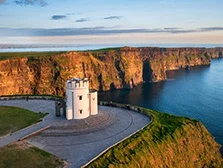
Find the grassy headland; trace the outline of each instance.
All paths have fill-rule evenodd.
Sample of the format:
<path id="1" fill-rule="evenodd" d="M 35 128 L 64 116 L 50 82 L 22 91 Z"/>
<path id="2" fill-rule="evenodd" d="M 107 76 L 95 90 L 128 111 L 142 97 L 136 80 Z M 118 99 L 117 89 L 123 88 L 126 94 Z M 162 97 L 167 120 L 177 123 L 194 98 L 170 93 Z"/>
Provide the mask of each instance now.
<path id="1" fill-rule="evenodd" d="M 67 52 L 65 51 L 59 51 L 57 52 L 5 52 L 1 53 L 0 51 L 0 60 L 2 60 L 12 58 L 16 58 L 31 57 L 35 57 L 33 58 L 40 57 L 44 57 L 57 55 L 62 54 Z"/>
<path id="2" fill-rule="evenodd" d="M 114 50 L 121 49 L 121 47 L 115 47 L 111 48 L 105 48 L 90 50 L 82 50 L 88 52 L 94 52 L 92 53 L 97 52 L 107 52 L 111 50 Z"/>
<path id="3" fill-rule="evenodd" d="M 7 146 L 0 148 L 0 167 L 3 168 L 48 168 L 63 167 L 64 163 L 62 160 L 50 154 L 27 143 L 23 142 L 19 142 L 17 143 L 11 144 Z"/>
<path id="4" fill-rule="evenodd" d="M 16 107 L 0 106 L 0 136 L 2 136 L 19 130 L 35 123 L 41 120 L 46 114 L 40 113 L 35 113 L 31 111 L 24 109 Z"/>
<path id="5" fill-rule="evenodd" d="M 102 167 L 107 167 L 111 168 L 118 167 L 127 168 L 146 167 L 144 168 L 153 167 L 189 167 L 214 167 L 218 168 L 223 166 L 223 161 L 219 152 L 220 145 L 215 142 L 213 138 L 203 125 L 199 122 L 195 120 L 182 117 L 178 117 L 163 113 L 146 109 L 143 109 L 143 113 L 147 113 L 151 114 L 153 121 L 150 125 L 146 126 L 145 128 L 129 138 L 110 149 L 94 161 L 90 163 L 87 167 L 91 168 Z"/>
<path id="6" fill-rule="evenodd" d="M 0 60 L 3 60 L 13 58 L 30 58 L 47 57 L 54 56 L 69 52 L 73 52 L 71 51 L 43 51 L 41 52 L 0 52 Z M 103 52 L 107 52 L 111 50 L 116 50 L 121 48 L 116 47 L 118 48 L 106 48 L 91 50 L 75 51 L 76 52 L 89 52 L 94 53 L 101 52 L 99 53 Z"/>

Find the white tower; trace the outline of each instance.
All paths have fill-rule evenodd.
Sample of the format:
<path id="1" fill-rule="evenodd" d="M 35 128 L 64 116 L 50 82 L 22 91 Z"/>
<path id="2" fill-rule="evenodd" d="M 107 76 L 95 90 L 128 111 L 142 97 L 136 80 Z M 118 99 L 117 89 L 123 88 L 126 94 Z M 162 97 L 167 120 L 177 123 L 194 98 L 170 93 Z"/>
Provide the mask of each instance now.
<path id="1" fill-rule="evenodd" d="M 97 91 L 95 90 L 90 90 L 89 93 L 89 101 L 90 111 L 90 115 L 94 115 L 98 114 L 98 100 Z"/>
<path id="2" fill-rule="evenodd" d="M 82 79 L 78 78 L 74 78 L 69 80 L 66 82 L 66 106 L 67 106 L 66 111 L 66 116 L 67 120 L 78 119 L 82 119 L 86 118 L 91 115 L 95 115 L 98 114 L 97 95 L 97 91 L 90 91 L 90 94 L 89 91 L 89 82 L 87 78 Z"/>

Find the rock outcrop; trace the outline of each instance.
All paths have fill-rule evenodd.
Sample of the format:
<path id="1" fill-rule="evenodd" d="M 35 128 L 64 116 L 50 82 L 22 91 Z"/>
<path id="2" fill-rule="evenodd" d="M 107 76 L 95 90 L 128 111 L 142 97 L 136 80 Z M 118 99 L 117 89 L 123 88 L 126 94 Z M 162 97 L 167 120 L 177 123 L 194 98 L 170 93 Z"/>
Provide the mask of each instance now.
<path id="1" fill-rule="evenodd" d="M 148 48 L 150 47 L 138 48 L 124 47 L 117 49 L 103 50 L 84 52 L 68 52 L 51 56 L 35 56 L 29 57 L 28 53 L 21 58 L 15 58 L 5 59 L 0 61 L 0 95 L 23 94 L 43 94 L 64 95 L 65 82 L 68 78 L 75 77 L 88 77 L 90 80 L 90 87 L 93 89 L 104 90 L 124 88 L 131 88 L 145 81 L 146 82 L 152 81 L 153 82 L 161 81 L 166 79 L 166 70 L 174 70 L 182 68 L 187 68 L 191 66 L 202 65 L 209 65 L 212 58 L 217 58 L 222 57 L 223 48 L 215 48 L 211 49 L 201 48 Z"/>

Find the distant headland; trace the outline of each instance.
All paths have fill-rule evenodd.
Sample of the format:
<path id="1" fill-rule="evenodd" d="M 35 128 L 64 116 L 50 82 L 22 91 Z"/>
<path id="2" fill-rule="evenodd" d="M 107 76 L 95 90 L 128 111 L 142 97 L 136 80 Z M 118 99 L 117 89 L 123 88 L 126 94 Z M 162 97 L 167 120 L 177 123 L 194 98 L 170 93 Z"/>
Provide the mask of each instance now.
<path id="1" fill-rule="evenodd" d="M 66 80 L 75 76 L 86 77 L 90 80 L 90 89 L 104 90 L 126 88 L 131 88 L 143 82 L 159 82 L 157 81 L 167 80 L 166 71 L 171 70 L 175 70 L 200 65 L 210 65 L 211 59 L 223 57 L 223 48 L 169 48 L 147 47 L 140 47 L 136 48 L 130 47 L 123 47 L 119 48 L 108 48 L 96 50 L 63 52 L 30 52 L 8 53 L 0 53 L 0 95 L 23 94 L 43 94 L 64 95 L 64 84 Z"/>

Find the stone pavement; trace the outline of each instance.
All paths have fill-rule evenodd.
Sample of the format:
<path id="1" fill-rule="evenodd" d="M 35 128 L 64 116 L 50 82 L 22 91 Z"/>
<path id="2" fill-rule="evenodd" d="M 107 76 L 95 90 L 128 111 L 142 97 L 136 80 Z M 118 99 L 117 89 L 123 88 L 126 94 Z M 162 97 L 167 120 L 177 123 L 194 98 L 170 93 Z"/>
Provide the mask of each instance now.
<path id="1" fill-rule="evenodd" d="M 51 137 L 38 135 L 29 139 L 30 143 L 38 147 L 64 159 L 70 163 L 71 163 L 70 167 L 74 168 L 78 168 L 80 167 L 95 157 L 103 151 L 109 147 L 123 139 L 144 126 L 151 121 L 147 117 L 135 112 L 126 110 L 124 109 L 101 106 L 100 105 L 99 109 L 111 113 L 116 116 L 118 120 L 112 125 L 106 128 L 99 130 L 95 132 L 78 135 L 71 136 L 67 136 Z"/>
<path id="2" fill-rule="evenodd" d="M 111 107 L 99 106 L 99 111 L 104 111 L 108 113 L 113 115 L 117 120 L 115 123 L 104 128 L 93 132 L 89 132 L 77 135 L 63 136 L 45 136 L 40 134 L 36 136 L 32 137 L 28 139 L 29 143 L 53 154 L 64 159 L 70 163 L 70 167 L 75 168 L 80 167 L 95 157 L 103 151 L 114 144 L 138 130 L 150 122 L 149 118 L 138 113 L 130 111 L 123 109 Z M 65 121 L 63 117 L 55 117 L 55 108 L 54 101 L 42 100 L 29 100 L 28 102 L 25 100 L 11 100 L 9 101 L 0 101 L 0 105 L 4 105 L 15 106 L 25 108 L 37 112 L 47 112 L 50 114 L 45 117 L 43 122 L 33 126 L 34 127 L 27 128 L 30 132 L 34 129 L 38 127 L 50 125 L 54 125 L 57 123 Z M 19 132 L 14 133 L 15 138 L 11 138 L 6 137 L 0 139 L 0 144 L 5 138 L 5 143 L 9 143 L 13 141 L 18 139 L 19 135 L 16 135 L 26 133 L 23 129 L 20 134 Z"/>
<path id="3" fill-rule="evenodd" d="M 79 119 L 69 120 L 65 120 L 62 122 L 53 123 L 50 127 L 50 128 L 41 132 L 41 136 L 50 136 L 54 137 L 59 136 L 81 135 L 81 134 L 92 133 L 101 129 L 104 129 L 114 124 L 117 122 L 117 118 L 113 115 L 110 113 L 106 111 L 104 111 L 99 108 L 98 114 L 90 116 L 84 119 Z"/>

